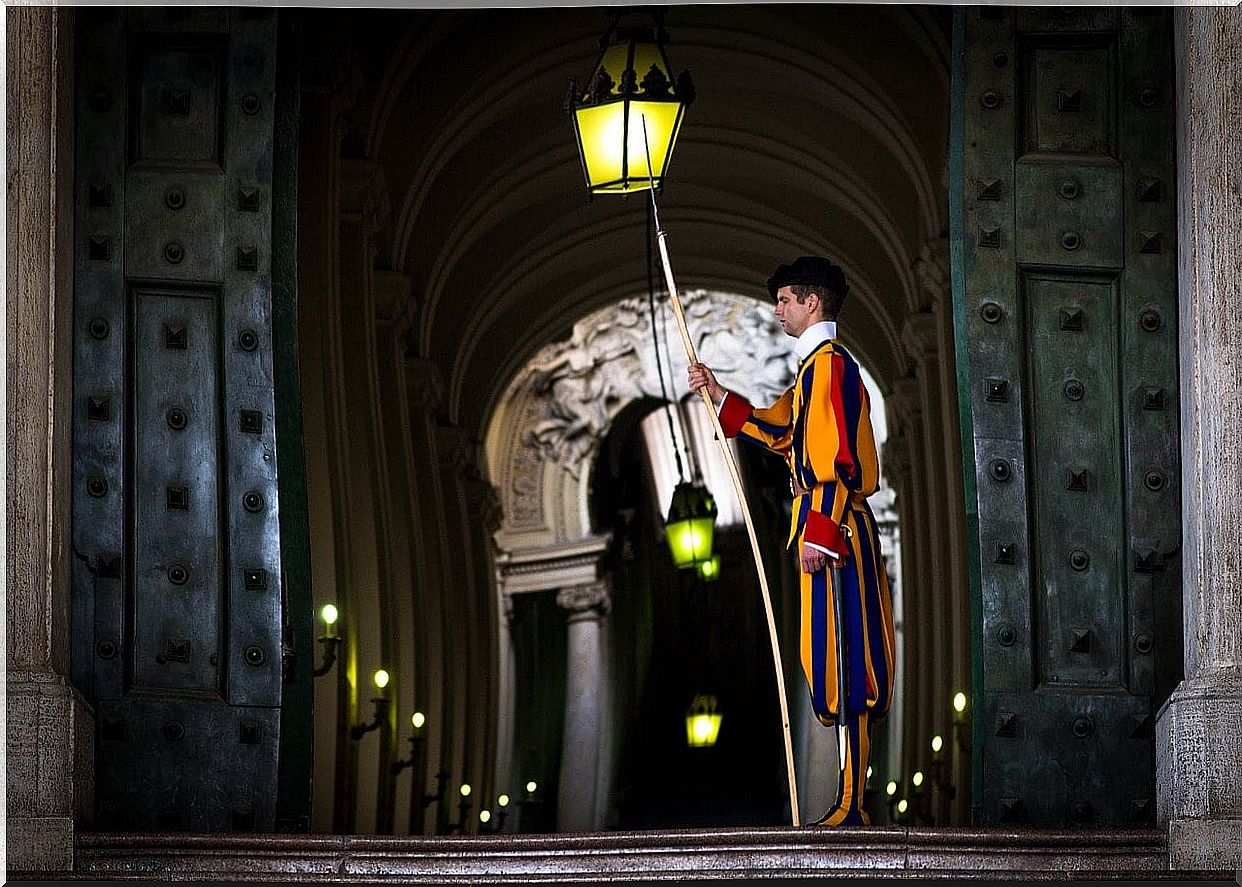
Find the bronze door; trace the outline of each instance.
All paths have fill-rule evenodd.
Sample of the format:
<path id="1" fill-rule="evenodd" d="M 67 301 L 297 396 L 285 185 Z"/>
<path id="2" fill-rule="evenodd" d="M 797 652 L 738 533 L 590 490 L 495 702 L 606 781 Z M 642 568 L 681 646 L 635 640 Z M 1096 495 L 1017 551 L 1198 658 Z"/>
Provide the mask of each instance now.
<path id="1" fill-rule="evenodd" d="M 104 829 L 275 830 L 282 698 L 282 585 L 272 348 L 272 212 L 276 21 L 274 9 L 80 9 L 76 21 L 76 142 L 73 679 L 96 711 L 96 826 Z"/>
<path id="2" fill-rule="evenodd" d="M 1172 35 L 1169 9 L 1068 7 L 1035 9 L 972 7 L 957 10 L 958 84 L 954 154 L 955 269 L 965 448 L 977 501 L 974 737 L 976 819 L 986 824 L 1155 826 L 1153 714 L 1180 676 L 1180 539 Z"/>

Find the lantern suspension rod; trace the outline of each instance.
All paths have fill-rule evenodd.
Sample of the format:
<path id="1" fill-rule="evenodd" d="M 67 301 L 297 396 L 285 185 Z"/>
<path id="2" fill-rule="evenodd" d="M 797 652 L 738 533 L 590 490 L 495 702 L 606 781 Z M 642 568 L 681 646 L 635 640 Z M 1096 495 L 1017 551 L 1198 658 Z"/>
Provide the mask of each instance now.
<path id="1" fill-rule="evenodd" d="M 796 827 L 800 825 L 799 808 L 790 724 L 782 663 L 770 594 L 756 532 L 738 467 L 720 423 L 716 409 L 705 386 L 700 392 L 742 509 L 760 584 L 767 622 L 778 694 L 784 742 L 792 824 Z M 664 230 L 660 225 L 654 185 L 650 189 L 654 223 L 669 297 L 688 360 L 692 365 L 698 361 L 672 271 Z M 642 120 L 649 176 L 652 172 L 646 120 L 645 114 Z"/>

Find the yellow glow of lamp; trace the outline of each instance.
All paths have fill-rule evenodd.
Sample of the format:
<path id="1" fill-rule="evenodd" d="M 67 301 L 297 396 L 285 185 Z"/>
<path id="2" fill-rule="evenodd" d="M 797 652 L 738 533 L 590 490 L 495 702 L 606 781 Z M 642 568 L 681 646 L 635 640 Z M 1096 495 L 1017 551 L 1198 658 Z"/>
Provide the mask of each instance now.
<path id="1" fill-rule="evenodd" d="M 691 747 L 710 747 L 716 744 L 723 716 L 718 713 L 716 696 L 708 694 L 698 694 L 687 711 L 686 718 L 687 744 Z"/>
<path id="2" fill-rule="evenodd" d="M 699 576 L 705 581 L 715 581 L 719 578 L 721 569 L 721 559 L 719 555 L 714 555 L 709 559 L 698 564 Z"/>
<path id="3" fill-rule="evenodd" d="M 373 675 L 373 682 L 378 689 L 382 690 L 388 685 L 390 678 L 389 673 L 383 669 L 377 669 Z"/>
<path id="4" fill-rule="evenodd" d="M 712 549 L 717 508 L 711 493 L 702 485 L 683 481 L 675 488 L 665 524 L 666 538 L 675 566 L 680 569 L 693 568 L 712 559 Z"/>
<path id="5" fill-rule="evenodd" d="M 572 117 L 581 161 L 588 188 L 592 194 L 627 193 L 662 187 L 686 107 L 692 103 L 696 94 L 688 71 L 680 73 L 675 82 L 665 49 L 667 41 L 660 12 L 652 12 L 656 26 L 618 28 L 619 14 L 600 42 L 604 49 L 584 89 L 572 80 L 566 105 Z M 646 125 L 646 143 L 644 139 L 644 118 Z"/>

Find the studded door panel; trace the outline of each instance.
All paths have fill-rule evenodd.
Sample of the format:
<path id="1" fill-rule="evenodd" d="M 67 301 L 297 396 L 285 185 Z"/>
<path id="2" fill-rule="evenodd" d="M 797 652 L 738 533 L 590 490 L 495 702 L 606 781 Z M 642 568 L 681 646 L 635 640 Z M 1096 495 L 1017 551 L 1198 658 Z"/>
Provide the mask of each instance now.
<path id="1" fill-rule="evenodd" d="M 982 679 L 973 708 L 981 741 L 981 822 L 1044 825 L 1154 825 L 1154 753 L 1151 716 L 1180 671 L 1180 590 L 1178 462 L 1172 35 L 1171 14 L 1159 8 L 963 8 L 962 159 L 964 321 L 978 500 Z"/>
<path id="2" fill-rule="evenodd" d="M 73 677 L 97 708 L 96 785 L 97 821 L 110 829 L 273 830 L 276 799 L 281 694 L 281 601 L 271 319 L 271 211 L 276 12 L 269 9 L 83 9 L 77 11 L 76 224 L 75 336 Z"/>

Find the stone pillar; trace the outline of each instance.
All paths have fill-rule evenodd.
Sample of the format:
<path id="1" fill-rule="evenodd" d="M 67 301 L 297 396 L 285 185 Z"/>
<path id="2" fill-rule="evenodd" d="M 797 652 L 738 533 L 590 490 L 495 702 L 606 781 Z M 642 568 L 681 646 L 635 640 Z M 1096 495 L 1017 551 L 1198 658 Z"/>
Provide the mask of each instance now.
<path id="1" fill-rule="evenodd" d="M 474 744 L 468 766 L 476 781 L 475 789 L 479 791 L 474 813 L 488 808 L 494 817 L 497 813 L 495 802 L 499 793 L 496 770 L 499 724 L 501 632 L 507 630 L 507 624 L 502 628 L 494 602 L 499 598 L 496 580 L 494 535 L 501 525 L 503 517 L 500 496 L 496 488 L 482 477 L 476 468 L 463 484 L 466 511 L 470 516 L 469 556 L 474 564 L 477 585 L 473 627 L 477 642 L 471 671 L 476 677 L 471 696 L 470 731 L 480 739 Z"/>
<path id="2" fill-rule="evenodd" d="M 340 161 L 337 282 L 329 333 L 332 346 L 334 425 L 329 431 L 334 487 L 334 514 L 338 534 L 337 551 L 344 556 L 337 569 L 342 631 L 347 640 L 342 673 L 342 680 L 354 679 L 352 704 L 341 729 L 371 720 L 374 715 L 372 674 L 384 667 L 393 679 L 386 693 L 397 694 L 402 677 L 393 665 L 392 619 L 382 610 L 392 598 L 386 471 L 376 353 L 374 269 L 377 236 L 389 216 L 389 202 L 381 168 L 371 160 L 347 159 Z M 388 721 L 380 730 L 357 739 L 338 739 L 338 756 L 352 786 L 341 794 L 335 830 L 341 833 L 375 834 L 380 826 L 375 814 L 389 793 L 395 712 L 390 706 Z"/>
<path id="3" fill-rule="evenodd" d="M 1184 679 L 1156 717 L 1158 818 L 1167 825 L 1171 869 L 1242 869 L 1242 633 L 1242 415 L 1236 407 L 1242 398 L 1242 256 L 1237 234 L 1242 226 L 1242 145 L 1237 135 L 1242 103 L 1242 15 L 1237 8 L 1187 7 L 1174 11 L 1177 62 L 1180 340 L 1181 422 L 1184 582 Z"/>
<path id="4" fill-rule="evenodd" d="M 423 670 L 416 659 L 423 648 L 418 633 L 422 626 L 415 614 L 415 600 L 425 585 L 421 553 L 412 542 L 412 527 L 409 460 L 409 412 L 404 390 L 404 339 L 417 311 L 408 276 L 396 272 L 376 270 L 372 277 L 375 313 L 375 356 L 381 407 L 377 412 L 380 424 L 375 433 L 382 435 L 384 473 L 379 482 L 387 494 L 380 499 L 388 549 L 387 556 L 391 594 L 385 602 L 384 617 L 388 655 L 385 659 L 394 679 L 390 687 L 396 731 L 393 737 L 393 757 L 405 758 L 412 728 L 409 715 L 417 710 L 424 692 L 414 692 Z M 398 789 L 398 779 L 391 778 L 381 782 L 376 813 L 376 829 L 378 834 L 392 834 L 406 831 L 406 823 L 411 822 L 411 792 Z"/>
<path id="5" fill-rule="evenodd" d="M 419 678 L 420 706 L 427 716 L 424 785 L 438 788 L 441 778 L 448 780 L 454 734 L 451 713 L 455 710 L 457 695 L 462 678 L 451 662 L 449 630 L 451 623 L 445 578 L 450 574 L 447 531 L 442 515 L 444 497 L 436 443 L 436 418 L 443 396 L 443 382 L 436 362 L 407 355 L 405 359 L 405 394 L 408 406 L 410 497 L 415 552 L 425 574 L 426 585 L 421 588 L 415 603 L 417 616 L 423 627 L 419 633 L 427 649 L 418 656 L 425 669 L 425 679 Z M 438 800 L 415 799 L 419 808 L 413 817 L 422 832 L 434 834 L 446 828 L 453 798 L 443 797 Z"/>
<path id="6" fill-rule="evenodd" d="M 600 768 L 600 736 L 605 723 L 604 687 L 605 669 L 602 639 L 603 622 L 610 608 L 610 593 L 607 581 L 598 581 L 565 589 L 558 593 L 557 603 L 568 612 L 568 660 L 565 717 L 557 818 L 557 831 L 593 830 L 601 827 L 597 814 L 596 789 Z"/>
<path id="7" fill-rule="evenodd" d="M 889 486 L 894 490 L 899 518 L 898 534 L 901 541 L 901 574 L 892 578 L 892 600 L 895 635 L 894 690 L 894 710 L 888 715 L 888 753 L 885 762 L 884 780 L 876 783 L 882 792 L 887 779 L 898 779 L 904 759 L 903 742 L 911 706 L 919 703 L 914 694 L 917 687 L 917 677 L 907 665 L 912 659 L 914 647 L 910 637 L 908 577 L 912 575 L 911 559 L 914 550 L 909 543 L 910 520 L 901 516 L 911 487 L 908 443 L 903 434 L 895 431 L 890 424 L 889 435 L 884 445 L 882 457 L 883 470 Z"/>
<path id="8" fill-rule="evenodd" d="M 932 655 L 932 576 L 930 499 L 928 492 L 924 451 L 922 401 L 918 382 L 913 376 L 897 379 L 888 398 L 892 447 L 893 453 L 903 440 L 906 470 L 899 491 L 899 508 L 902 551 L 903 592 L 902 596 L 905 654 L 906 700 L 901 759 L 902 772 L 893 776 L 907 792 L 912 791 L 908 780 L 917 769 L 931 735 L 930 724 L 935 662 Z M 908 795 L 911 808 L 915 807 L 914 798 Z"/>
<path id="9" fill-rule="evenodd" d="M 93 711 L 70 681 L 70 524 L 73 256 L 73 10 L 50 7 L 16 7 L 7 10 L 8 242 L 7 288 L 7 431 L 6 506 L 8 537 L 6 564 L 7 824 L 7 866 L 9 871 L 46 872 L 72 870 L 75 826 L 90 825 L 94 803 Z"/>
<path id="10" fill-rule="evenodd" d="M 340 94 L 343 88 L 342 71 L 305 61 L 327 54 L 326 40 L 309 29 L 303 32 L 304 42 L 298 160 L 298 332 L 303 442 L 311 559 L 311 586 L 317 615 L 326 602 L 339 605 L 345 591 L 339 585 L 345 551 L 338 550 L 334 516 L 338 472 L 332 469 L 334 457 L 329 448 L 336 428 L 335 319 L 339 298 L 334 264 L 340 230 L 338 224 L 340 147 L 345 123 Z M 343 644 L 333 669 L 315 681 L 314 756 L 311 832 L 335 832 L 339 802 L 353 778 L 342 779 L 338 766 L 345 760 L 339 753 L 340 743 L 350 741 L 341 724 L 347 723 L 349 694 L 341 675 L 350 654 Z M 317 664 L 323 648 L 316 642 Z"/>
<path id="11" fill-rule="evenodd" d="M 948 535 L 951 524 L 943 457 L 943 418 L 936 317 L 930 312 L 917 312 L 907 317 L 903 330 L 903 340 L 916 379 L 921 421 L 918 425 L 923 461 L 913 469 L 921 476 L 924 493 L 925 561 L 931 571 L 925 574 L 926 607 L 923 611 L 931 641 L 922 658 L 926 679 L 924 685 L 926 729 L 922 731 L 909 766 L 921 770 L 926 778 L 921 790 L 924 801 L 922 812 L 937 824 L 944 824 L 948 816 L 947 801 L 943 793 L 933 795 L 929 777 L 931 757 L 930 738 L 937 733 L 947 735 L 951 669 L 952 631 L 951 618 L 953 597 L 956 591 L 950 579 Z"/>

